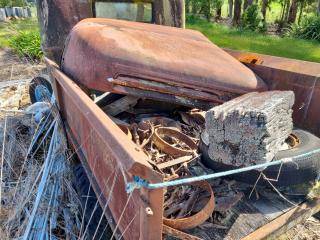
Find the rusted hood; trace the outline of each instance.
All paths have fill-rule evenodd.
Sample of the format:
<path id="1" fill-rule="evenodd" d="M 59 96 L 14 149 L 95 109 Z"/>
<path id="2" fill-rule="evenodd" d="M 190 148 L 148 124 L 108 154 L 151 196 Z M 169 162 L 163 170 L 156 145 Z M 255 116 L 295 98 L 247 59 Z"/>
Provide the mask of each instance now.
<path id="1" fill-rule="evenodd" d="M 197 31 L 140 23 L 109 19 L 87 19 L 78 23 L 71 32 L 67 41 L 64 53 L 62 65 L 63 71 L 75 80 L 89 88 L 106 91 L 112 91 L 111 83 L 107 79 L 116 79 L 124 76 L 150 80 L 212 92 L 217 90 L 241 94 L 252 91 L 263 90 L 267 88 L 265 83 L 250 70 L 221 49 L 210 42 L 207 38 Z"/>

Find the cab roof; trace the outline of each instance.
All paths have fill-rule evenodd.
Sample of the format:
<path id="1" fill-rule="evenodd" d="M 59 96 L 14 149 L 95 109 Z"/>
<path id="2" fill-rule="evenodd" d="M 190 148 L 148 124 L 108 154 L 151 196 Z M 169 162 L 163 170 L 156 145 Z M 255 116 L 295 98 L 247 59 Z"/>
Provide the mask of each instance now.
<path id="1" fill-rule="evenodd" d="M 252 91 L 267 90 L 266 84 L 248 68 L 211 42 L 199 32 L 190 30 L 144 23 L 130 22 L 121 20 L 92 18 L 83 20 L 74 27 L 67 40 L 62 60 L 62 70 L 76 81 L 89 88 L 104 91 L 112 91 L 112 85 L 107 79 L 123 76 L 150 80 L 211 92 L 222 91 L 240 94 Z"/>

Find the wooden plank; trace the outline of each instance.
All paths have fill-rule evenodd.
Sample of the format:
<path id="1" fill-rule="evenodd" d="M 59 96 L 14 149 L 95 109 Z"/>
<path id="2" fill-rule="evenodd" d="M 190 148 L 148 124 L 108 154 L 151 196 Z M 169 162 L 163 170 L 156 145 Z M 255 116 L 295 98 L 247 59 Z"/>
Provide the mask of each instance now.
<path id="1" fill-rule="evenodd" d="M 300 222 L 304 221 L 310 217 L 314 214 L 320 211 L 320 198 L 316 198 L 314 199 L 308 200 L 304 203 L 298 206 L 293 208 L 272 221 L 264 225 L 242 239 L 245 240 L 255 240 L 269 238 L 273 238 L 285 232 Z"/>
<path id="2" fill-rule="evenodd" d="M 261 198 L 256 201 L 251 201 L 252 205 L 269 220 L 271 221 L 272 220 L 284 213 L 284 212 L 277 207 L 276 204 L 272 204 L 268 199 L 264 198 Z"/>
<path id="3" fill-rule="evenodd" d="M 232 210 L 233 213 L 236 218 L 232 225 L 223 238 L 229 240 L 233 240 L 240 239 L 250 233 L 254 231 L 261 226 L 269 222 L 269 220 L 262 214 L 251 204 L 245 199 L 245 200 L 239 202 Z"/>
<path id="4" fill-rule="evenodd" d="M 116 115 L 129 109 L 135 105 L 138 103 L 136 102 L 140 99 L 138 97 L 130 96 L 126 96 L 117 100 L 110 104 L 103 107 L 102 108 L 103 111 L 107 114 L 111 116 L 116 116 Z"/>
<path id="5" fill-rule="evenodd" d="M 288 201 L 284 200 L 282 197 L 275 192 L 271 190 L 269 190 L 263 189 L 263 191 L 259 191 L 259 199 L 255 200 L 251 199 L 247 201 L 251 204 L 268 219 L 271 221 L 278 217 L 284 213 L 295 207 L 294 205 L 289 202 L 291 202 L 295 204 L 299 204 L 305 201 L 305 196 L 303 199 L 291 198 L 289 196 L 285 196 L 290 200 Z"/>

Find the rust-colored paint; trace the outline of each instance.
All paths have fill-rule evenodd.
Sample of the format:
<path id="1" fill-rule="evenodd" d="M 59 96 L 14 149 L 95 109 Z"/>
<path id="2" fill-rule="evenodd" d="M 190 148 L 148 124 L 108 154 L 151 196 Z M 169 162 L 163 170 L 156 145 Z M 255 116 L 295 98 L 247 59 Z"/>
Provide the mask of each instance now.
<path id="1" fill-rule="evenodd" d="M 152 182 L 161 182 L 163 179 L 160 173 L 155 172 L 148 162 L 147 157 L 122 131 L 76 84 L 59 70 L 50 60 L 46 59 L 47 64 L 49 64 L 55 81 L 57 97 L 60 110 L 65 121 L 69 126 L 72 136 L 75 140 L 80 148 L 95 179 L 105 199 L 110 199 L 108 207 L 116 224 L 119 222 L 118 230 L 123 233 L 125 239 L 161 239 L 162 229 L 163 201 L 163 190 L 150 190 L 135 191 L 130 200 L 125 190 L 126 179 L 132 182 L 132 176 L 137 175 Z M 149 215 L 145 210 L 149 206 L 154 214 Z M 129 201 L 122 218 L 119 220 L 127 201 Z M 115 188 L 111 190 L 112 183 L 115 177 Z M 104 206 L 101 201 L 102 209 Z"/>
<path id="2" fill-rule="evenodd" d="M 295 126 L 309 131 L 318 136 L 320 136 L 320 113 L 319 109 L 320 97 L 320 63 L 309 62 L 305 61 L 265 55 L 255 53 L 263 62 L 260 64 L 245 64 L 265 81 L 268 85 L 270 90 L 292 90 L 295 94 L 295 103 L 293 109 L 293 117 Z M 237 58 L 244 53 L 231 50 L 227 50 L 231 55 Z"/>
<path id="3" fill-rule="evenodd" d="M 41 35 L 41 44 L 44 55 L 59 64 L 61 59 L 65 41 L 69 33 L 75 24 L 76 25 L 82 19 L 95 17 L 94 6 L 96 0 L 37 0 L 37 12 Z M 176 27 L 184 27 L 185 17 L 184 12 L 184 0 L 141 0 L 137 1 L 131 0 L 123 0 L 111 1 L 109 2 L 151 2 L 153 6 L 153 13 L 152 11 L 153 18 L 152 23 Z M 101 0 L 106 2 L 109 0 Z"/>
<path id="4" fill-rule="evenodd" d="M 115 91 L 112 84 L 113 80 L 122 77 L 135 78 L 194 89 L 215 94 L 219 93 L 221 99 L 229 98 L 230 93 L 235 94 L 241 94 L 253 91 L 267 90 L 266 84 L 250 70 L 208 40 L 204 35 L 196 31 L 149 24 L 110 19 L 86 19 L 77 24 L 70 33 L 63 56 L 62 70 L 74 80 L 88 88 L 103 91 Z"/>

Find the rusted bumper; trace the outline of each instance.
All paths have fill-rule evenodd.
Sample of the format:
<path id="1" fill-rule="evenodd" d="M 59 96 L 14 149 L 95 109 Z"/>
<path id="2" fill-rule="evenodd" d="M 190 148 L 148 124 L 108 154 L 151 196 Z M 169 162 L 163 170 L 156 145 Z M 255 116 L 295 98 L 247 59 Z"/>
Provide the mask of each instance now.
<path id="1" fill-rule="evenodd" d="M 266 82 L 270 90 L 292 90 L 295 94 L 295 103 L 293 109 L 293 117 L 295 126 L 309 131 L 320 137 L 320 113 L 319 109 L 320 95 L 320 63 L 311 62 L 265 55 L 253 53 L 258 56 L 262 63 L 258 64 L 246 63 L 247 66 Z M 245 52 L 241 52 L 232 50 L 225 50 L 230 54 L 236 58 L 240 57 Z"/>
<path id="2" fill-rule="evenodd" d="M 124 239 L 161 239 L 162 235 L 163 195 L 163 190 L 147 190 L 135 191 L 131 196 L 126 193 L 125 188 L 126 181 L 131 181 L 134 174 L 152 182 L 159 182 L 163 179 L 161 175 L 153 170 L 147 161 L 147 156 L 134 145 L 128 138 L 104 112 L 97 106 L 93 102 L 72 80 L 62 73 L 54 62 L 46 59 L 46 62 L 54 79 L 54 85 L 56 96 L 61 113 L 67 128 L 70 132 L 70 137 L 78 155 L 83 161 L 86 168 L 90 169 L 89 177 L 98 196 L 102 196 L 99 200 L 103 209 L 107 202 L 108 204 L 109 217 L 111 217 L 111 227 L 117 230 L 118 234 L 123 235 Z M 146 210 L 149 206 L 152 210 L 153 214 Z"/>

